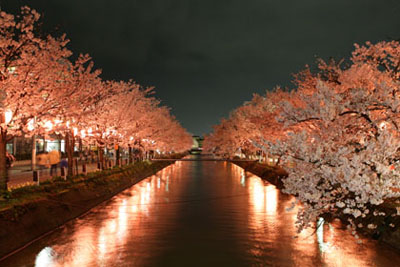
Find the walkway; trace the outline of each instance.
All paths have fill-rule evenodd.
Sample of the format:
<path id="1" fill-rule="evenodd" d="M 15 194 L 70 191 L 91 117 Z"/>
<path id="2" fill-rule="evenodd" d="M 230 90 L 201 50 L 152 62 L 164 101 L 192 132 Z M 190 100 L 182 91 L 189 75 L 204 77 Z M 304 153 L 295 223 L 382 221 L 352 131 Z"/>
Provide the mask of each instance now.
<path id="1" fill-rule="evenodd" d="M 9 188 L 17 187 L 22 186 L 26 184 L 35 183 L 33 180 L 33 172 L 31 169 L 31 162 L 29 159 L 24 161 L 17 161 L 14 165 L 9 171 L 9 180 L 8 184 Z M 47 168 L 39 171 L 39 179 L 41 182 L 46 180 L 51 179 L 50 170 L 51 169 Z M 97 171 L 97 163 L 88 163 L 86 166 L 87 172 L 92 172 Z M 79 162 L 78 167 L 78 173 L 82 173 L 82 164 L 83 163 Z M 60 167 L 57 170 L 57 175 L 60 176 Z"/>

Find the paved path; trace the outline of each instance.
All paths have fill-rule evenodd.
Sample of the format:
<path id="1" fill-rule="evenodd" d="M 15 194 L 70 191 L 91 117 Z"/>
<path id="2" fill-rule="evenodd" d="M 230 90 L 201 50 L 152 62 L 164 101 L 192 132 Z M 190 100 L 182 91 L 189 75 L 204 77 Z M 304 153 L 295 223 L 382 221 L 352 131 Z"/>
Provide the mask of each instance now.
<path id="1" fill-rule="evenodd" d="M 23 186 L 24 184 L 33 183 L 33 173 L 30 164 L 28 160 L 29 164 L 19 165 L 13 166 L 9 171 L 9 179 L 8 186 L 12 188 L 14 187 Z M 39 181 L 43 181 L 51 179 L 50 172 L 50 167 L 42 170 L 38 170 L 39 174 Z M 87 167 L 87 172 L 92 172 L 97 171 L 97 163 L 88 163 L 86 169 Z M 82 163 L 78 163 L 78 172 L 82 174 Z M 58 166 L 57 171 L 57 176 L 60 176 L 61 172 L 60 168 Z"/>
<path id="2" fill-rule="evenodd" d="M 13 188 L 29 184 L 37 183 L 33 181 L 33 172 L 31 169 L 31 160 L 26 160 L 24 161 L 17 161 L 9 171 L 9 180 L 8 184 L 9 188 Z M 46 180 L 51 179 L 50 172 L 50 167 L 42 170 L 38 170 L 39 174 L 39 179 L 41 182 Z M 86 168 L 87 172 L 91 172 L 98 171 L 97 164 L 96 162 L 94 163 L 87 163 Z M 78 173 L 83 173 L 82 168 L 82 162 L 78 162 Z M 57 171 L 57 176 L 60 176 L 61 172 L 60 168 L 58 166 Z M 123 159 L 123 163 L 125 163 L 125 159 Z"/>

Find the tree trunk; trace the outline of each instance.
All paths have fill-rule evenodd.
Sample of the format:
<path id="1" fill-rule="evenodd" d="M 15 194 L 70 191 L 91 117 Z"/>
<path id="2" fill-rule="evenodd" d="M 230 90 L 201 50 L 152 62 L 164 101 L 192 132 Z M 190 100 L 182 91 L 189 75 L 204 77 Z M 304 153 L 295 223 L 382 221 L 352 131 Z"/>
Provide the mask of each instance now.
<path id="1" fill-rule="evenodd" d="M 16 156 L 17 152 L 17 139 L 15 136 L 13 139 L 13 155 Z"/>
<path id="2" fill-rule="evenodd" d="M 67 174 L 68 178 L 72 178 L 73 174 L 74 160 L 73 161 L 74 144 L 75 142 L 74 137 L 72 132 L 67 132 L 65 138 L 65 143 L 68 160 L 68 170 Z"/>
<path id="3" fill-rule="evenodd" d="M 104 155 L 104 151 L 102 147 L 100 146 L 98 146 L 98 159 L 100 163 L 101 169 L 104 170 L 105 168 Z"/>
<path id="4" fill-rule="evenodd" d="M 7 141 L 6 137 L 7 135 L 7 131 L 1 130 L 0 141 L 0 192 L 4 192 L 7 191 L 8 187 L 7 188 L 8 178 L 8 172 L 6 164 L 6 145 Z"/>
<path id="5" fill-rule="evenodd" d="M 279 166 L 281 161 L 281 156 L 279 156 L 275 164 L 275 166 Z"/>
<path id="6" fill-rule="evenodd" d="M 73 176 L 74 171 L 73 171 L 75 167 L 74 155 L 75 141 L 75 137 L 73 133 L 74 132 L 71 132 L 70 137 L 71 140 L 70 145 L 70 154 L 72 159 L 72 163 L 73 162 L 71 167 L 72 173 Z"/>
<path id="7" fill-rule="evenodd" d="M 132 162 L 132 148 L 129 144 L 128 153 L 128 158 L 129 160 L 128 161 L 130 165 Z"/>
<path id="8" fill-rule="evenodd" d="M 119 147 L 115 150 L 116 156 L 116 161 L 115 161 L 118 166 L 122 165 L 121 164 L 120 159 L 120 146 L 117 146 Z"/>
<path id="9" fill-rule="evenodd" d="M 83 143 L 81 138 L 79 138 L 79 152 L 81 152 L 82 154 L 83 150 Z"/>
<path id="10" fill-rule="evenodd" d="M 36 135 L 33 135 L 32 138 L 32 148 L 31 155 L 32 153 L 31 158 L 31 169 L 32 171 L 36 170 Z"/>

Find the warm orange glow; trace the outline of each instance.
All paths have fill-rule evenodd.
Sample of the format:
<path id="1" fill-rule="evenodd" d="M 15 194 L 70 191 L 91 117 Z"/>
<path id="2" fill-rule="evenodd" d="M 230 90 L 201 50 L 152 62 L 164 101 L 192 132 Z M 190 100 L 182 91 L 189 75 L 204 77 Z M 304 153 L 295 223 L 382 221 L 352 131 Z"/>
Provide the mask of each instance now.
<path id="1" fill-rule="evenodd" d="M 350 236 L 347 238 L 343 238 L 343 232 L 339 231 L 336 231 L 335 227 L 330 224 L 326 224 L 321 227 L 318 240 L 320 251 L 324 258 L 326 262 L 334 262 L 338 266 L 365 266 L 365 262 L 370 262 L 376 257 L 373 249 L 367 249 L 362 257 L 354 257 L 354 256 L 360 248 L 355 239 L 349 232 L 344 232 Z"/>
<path id="2" fill-rule="evenodd" d="M 27 128 L 29 131 L 33 131 L 35 128 L 34 121 L 35 123 L 34 119 L 31 119 L 28 121 Z"/>
<path id="3" fill-rule="evenodd" d="M 269 184 L 263 189 L 265 190 L 266 198 L 266 213 L 269 215 L 275 215 L 277 210 L 278 196 L 278 191 L 275 186 Z"/>
<path id="4" fill-rule="evenodd" d="M 53 123 L 50 121 L 46 121 L 44 124 L 44 129 L 45 127 L 46 131 L 51 131 L 53 128 Z"/>
<path id="5" fill-rule="evenodd" d="M 7 124 L 11 122 L 13 115 L 12 111 L 10 110 L 6 110 L 5 113 L 5 123 Z"/>
<path id="6" fill-rule="evenodd" d="M 250 184 L 249 188 L 251 191 L 251 195 L 252 199 L 251 204 L 256 212 L 263 212 L 265 211 L 267 215 L 274 215 L 276 214 L 278 198 L 278 191 L 275 186 L 268 183 L 266 185 L 259 177 L 254 176 L 248 179 Z"/>

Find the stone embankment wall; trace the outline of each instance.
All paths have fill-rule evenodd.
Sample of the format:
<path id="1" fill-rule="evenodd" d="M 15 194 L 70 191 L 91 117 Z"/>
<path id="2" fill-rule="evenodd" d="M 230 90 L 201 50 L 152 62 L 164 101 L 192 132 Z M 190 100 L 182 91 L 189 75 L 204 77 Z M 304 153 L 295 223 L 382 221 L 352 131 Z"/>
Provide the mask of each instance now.
<path id="1" fill-rule="evenodd" d="M 245 170 L 254 174 L 274 185 L 279 189 L 283 188 L 282 178 L 288 175 L 287 174 L 283 169 L 277 167 L 273 167 L 266 164 L 263 164 L 256 162 L 234 161 L 231 161 L 235 164 L 241 167 Z"/>

